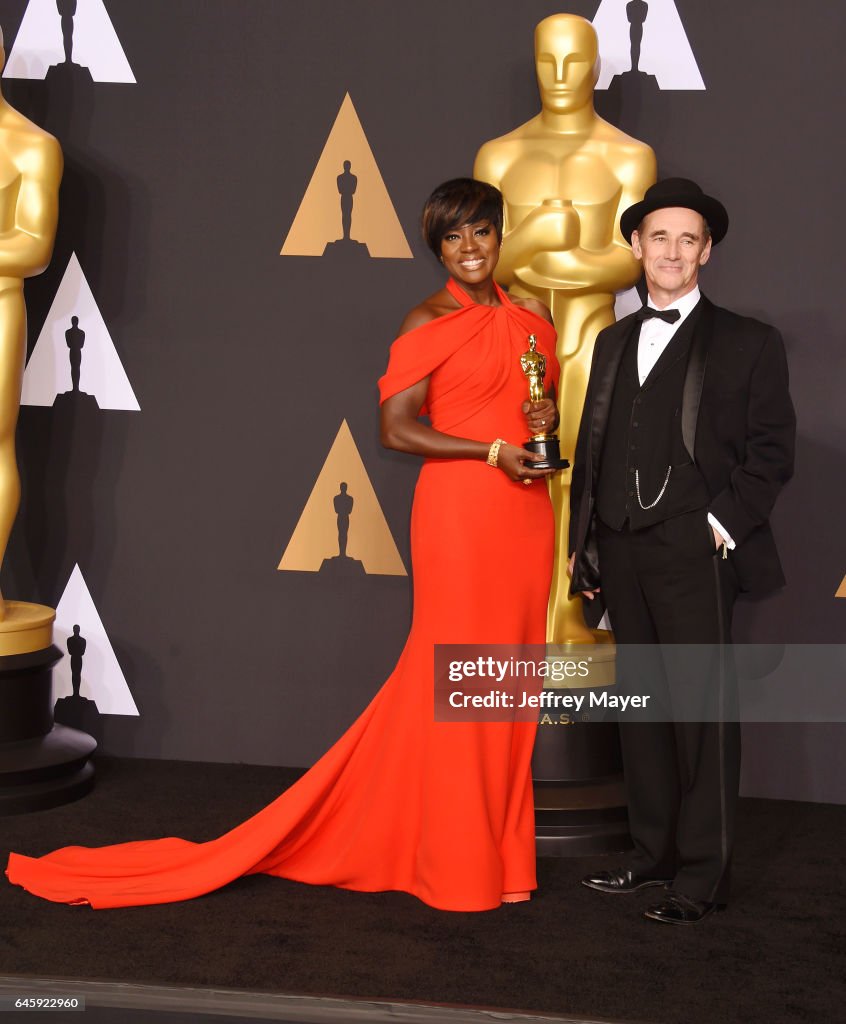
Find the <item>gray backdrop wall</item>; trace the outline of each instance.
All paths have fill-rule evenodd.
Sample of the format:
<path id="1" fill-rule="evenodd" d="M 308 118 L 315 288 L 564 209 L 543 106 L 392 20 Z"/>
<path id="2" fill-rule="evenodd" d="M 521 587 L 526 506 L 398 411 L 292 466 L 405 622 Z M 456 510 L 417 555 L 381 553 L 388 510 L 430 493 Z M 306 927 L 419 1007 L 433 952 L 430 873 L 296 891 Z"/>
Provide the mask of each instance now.
<path id="1" fill-rule="evenodd" d="M 72 251 L 77 254 L 141 408 L 139 412 L 24 406 L 17 436 L 25 496 L 1 583 L 4 595 L 56 605 L 75 565 L 80 566 L 140 715 L 102 717 L 101 747 L 112 754 L 306 766 L 336 738 L 385 679 L 402 648 L 410 617 L 410 579 L 372 574 L 337 584 L 316 573 L 276 571 L 343 418 L 347 420 L 405 565 L 410 565 L 407 532 L 416 461 L 384 452 L 378 444 L 376 384 L 403 312 L 439 285 L 439 270 L 418 239 L 416 221 L 423 199 L 440 180 L 470 172 L 478 145 L 532 116 L 539 109 L 531 55 L 533 26 L 563 5 L 535 0 L 435 0 L 407 5 L 387 0 L 105 0 L 137 83 L 76 85 L 4 78 L 3 91 L 12 104 L 59 137 L 67 157 L 56 251 L 50 270 L 27 284 L 30 348 L 38 338 Z M 776 323 L 785 333 L 799 423 L 797 471 L 773 516 L 790 586 L 765 601 L 740 603 L 737 639 L 837 644 L 844 639 L 846 601 L 833 596 L 846 572 L 843 396 L 846 390 L 841 274 L 844 93 L 840 67 L 846 41 L 846 8 L 819 0 L 798 6 L 789 0 L 675 2 L 707 89 L 661 92 L 644 104 L 599 93 L 599 112 L 656 148 L 661 175 L 692 175 L 726 202 L 734 223 L 703 277 L 708 296 L 723 305 Z M 346 92 L 352 99 L 414 258 L 349 260 L 278 255 Z M 746 794 L 846 801 L 842 724 L 747 728 L 744 779 Z M 2 0 L 0 16 L 10 53 L 28 2 Z M 599 0 L 569 0 L 563 8 L 593 19 Z"/>

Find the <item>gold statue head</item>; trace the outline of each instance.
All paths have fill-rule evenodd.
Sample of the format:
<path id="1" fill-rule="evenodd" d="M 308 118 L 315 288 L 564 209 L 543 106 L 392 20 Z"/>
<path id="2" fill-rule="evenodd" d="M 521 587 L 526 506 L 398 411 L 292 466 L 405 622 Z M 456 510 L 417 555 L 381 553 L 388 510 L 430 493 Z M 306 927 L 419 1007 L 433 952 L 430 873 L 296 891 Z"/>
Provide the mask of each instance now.
<path id="1" fill-rule="evenodd" d="M 554 113 L 568 113 L 592 104 L 594 88 L 599 76 L 599 55 L 597 34 L 592 24 L 580 16 L 568 14 L 556 14 L 543 19 L 535 28 L 535 60 L 538 83 L 543 107 Z"/>

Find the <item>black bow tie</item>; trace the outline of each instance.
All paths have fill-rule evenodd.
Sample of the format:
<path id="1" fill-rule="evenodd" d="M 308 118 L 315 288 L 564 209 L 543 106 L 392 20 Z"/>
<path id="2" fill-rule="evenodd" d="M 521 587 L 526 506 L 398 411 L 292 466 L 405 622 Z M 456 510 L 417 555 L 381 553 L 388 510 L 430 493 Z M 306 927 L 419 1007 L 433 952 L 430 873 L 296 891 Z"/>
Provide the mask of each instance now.
<path id="1" fill-rule="evenodd" d="M 642 322 L 654 318 L 658 318 L 669 324 L 672 324 L 681 318 L 681 312 L 677 309 L 671 309 L 659 310 L 655 308 L 647 306 L 642 306 L 635 314 L 637 321 Z"/>

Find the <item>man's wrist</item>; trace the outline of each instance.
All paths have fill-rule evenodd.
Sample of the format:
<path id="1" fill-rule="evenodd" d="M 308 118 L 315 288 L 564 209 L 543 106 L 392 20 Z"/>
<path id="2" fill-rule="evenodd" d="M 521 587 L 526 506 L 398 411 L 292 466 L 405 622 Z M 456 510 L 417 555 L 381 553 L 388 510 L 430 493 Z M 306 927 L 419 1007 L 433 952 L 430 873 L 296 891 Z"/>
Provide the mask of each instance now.
<path id="1" fill-rule="evenodd" d="M 736 546 L 735 542 L 732 538 L 730 534 L 720 522 L 710 511 L 707 515 L 708 521 L 712 528 L 717 533 L 728 550 L 733 550 Z"/>

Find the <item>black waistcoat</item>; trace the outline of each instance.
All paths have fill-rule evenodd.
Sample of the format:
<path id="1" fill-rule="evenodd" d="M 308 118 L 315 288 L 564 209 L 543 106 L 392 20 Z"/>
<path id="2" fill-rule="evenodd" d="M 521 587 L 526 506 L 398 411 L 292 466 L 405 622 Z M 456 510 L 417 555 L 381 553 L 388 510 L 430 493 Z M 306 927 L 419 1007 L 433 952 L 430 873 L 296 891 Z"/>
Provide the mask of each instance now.
<path id="1" fill-rule="evenodd" d="M 688 511 L 708 506 L 709 497 L 705 481 L 684 447 L 681 425 L 681 410 L 685 374 L 696 320 L 699 310 L 695 309 L 676 332 L 641 387 L 638 379 L 637 358 L 640 329 L 637 325 L 631 332 L 618 370 L 601 454 L 596 507 L 599 518 L 610 527 L 621 530 L 628 520 L 630 529 L 640 529 Z"/>

